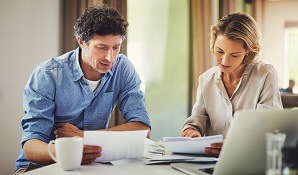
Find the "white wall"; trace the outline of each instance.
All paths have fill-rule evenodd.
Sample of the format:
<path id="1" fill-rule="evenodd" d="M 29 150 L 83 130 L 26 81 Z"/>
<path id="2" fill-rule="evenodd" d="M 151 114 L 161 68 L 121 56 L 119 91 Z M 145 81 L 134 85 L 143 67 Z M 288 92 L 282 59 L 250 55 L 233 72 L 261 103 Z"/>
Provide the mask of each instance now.
<path id="1" fill-rule="evenodd" d="M 59 19 L 60 0 L 1 0 L 0 3 L 0 62 L 0 133 L 0 175 L 13 174 L 14 170 L 15 161 L 18 155 L 20 148 L 20 142 L 22 130 L 20 122 L 23 115 L 22 108 L 22 96 L 23 88 L 28 78 L 32 71 L 38 64 L 47 59 L 59 55 L 59 28 L 60 24 Z"/>
<path id="2" fill-rule="evenodd" d="M 283 0 L 277 1 L 269 0 L 265 0 L 265 8 L 262 27 L 263 27 L 262 31 L 263 39 L 263 52 L 261 60 L 267 63 L 271 63 L 277 70 L 279 77 L 279 85 L 286 87 L 288 84 L 288 74 L 286 73 L 288 68 L 288 62 L 285 57 L 285 39 L 284 26 L 285 22 L 290 21 L 298 21 L 298 0 Z"/>

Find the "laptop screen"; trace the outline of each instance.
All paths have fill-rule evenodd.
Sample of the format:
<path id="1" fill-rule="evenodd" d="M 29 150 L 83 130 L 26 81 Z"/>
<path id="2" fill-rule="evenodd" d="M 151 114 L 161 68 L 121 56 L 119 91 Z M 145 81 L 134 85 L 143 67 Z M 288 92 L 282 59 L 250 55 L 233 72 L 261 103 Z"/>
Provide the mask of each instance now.
<path id="1" fill-rule="evenodd" d="M 298 109 L 273 109 L 275 110 L 257 111 L 245 111 L 235 112 L 234 119 L 229 129 L 220 154 L 218 163 L 217 162 L 213 172 L 214 175 L 222 175 L 239 174 L 243 175 L 248 174 L 265 174 L 266 164 L 266 155 L 265 134 L 272 132 L 277 129 L 282 133 L 286 133 L 286 138 L 284 146 L 296 146 L 298 139 Z M 201 164 L 177 163 L 172 163 L 172 167 L 191 175 L 209 174 L 213 165 L 207 167 Z"/>

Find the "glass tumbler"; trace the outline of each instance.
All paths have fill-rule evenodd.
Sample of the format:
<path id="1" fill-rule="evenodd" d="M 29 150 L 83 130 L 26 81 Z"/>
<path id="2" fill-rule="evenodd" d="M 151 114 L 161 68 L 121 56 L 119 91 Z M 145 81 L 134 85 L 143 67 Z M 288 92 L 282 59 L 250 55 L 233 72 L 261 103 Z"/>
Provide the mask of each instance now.
<path id="1" fill-rule="evenodd" d="M 266 153 L 267 157 L 266 161 L 267 161 L 266 171 L 266 175 L 281 175 L 282 169 L 282 149 L 285 141 L 286 135 L 277 131 L 272 132 L 274 133 L 267 133 L 265 137 L 266 143 Z"/>

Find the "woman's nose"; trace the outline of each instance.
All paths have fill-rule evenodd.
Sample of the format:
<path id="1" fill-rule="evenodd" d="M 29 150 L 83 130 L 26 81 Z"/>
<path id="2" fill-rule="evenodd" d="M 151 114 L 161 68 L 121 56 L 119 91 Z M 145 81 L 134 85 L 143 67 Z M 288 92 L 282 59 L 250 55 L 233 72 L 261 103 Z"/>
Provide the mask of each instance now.
<path id="1" fill-rule="evenodd" d="M 222 61 L 220 61 L 224 64 L 231 62 L 230 61 L 228 55 L 224 54 L 222 57 Z"/>

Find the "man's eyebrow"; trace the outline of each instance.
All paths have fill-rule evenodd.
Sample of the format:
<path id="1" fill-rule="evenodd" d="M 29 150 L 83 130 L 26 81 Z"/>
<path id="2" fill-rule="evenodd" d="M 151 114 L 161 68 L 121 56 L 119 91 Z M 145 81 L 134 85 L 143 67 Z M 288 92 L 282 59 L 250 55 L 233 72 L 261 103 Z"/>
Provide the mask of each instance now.
<path id="1" fill-rule="evenodd" d="M 95 44 L 95 45 L 102 46 L 108 46 L 108 45 L 100 43 L 99 44 Z M 121 46 L 121 44 L 117 44 L 112 47 L 117 46 Z"/>
<path id="2" fill-rule="evenodd" d="M 102 46 L 106 46 L 108 45 L 104 44 L 99 43 L 94 45 Z"/>

